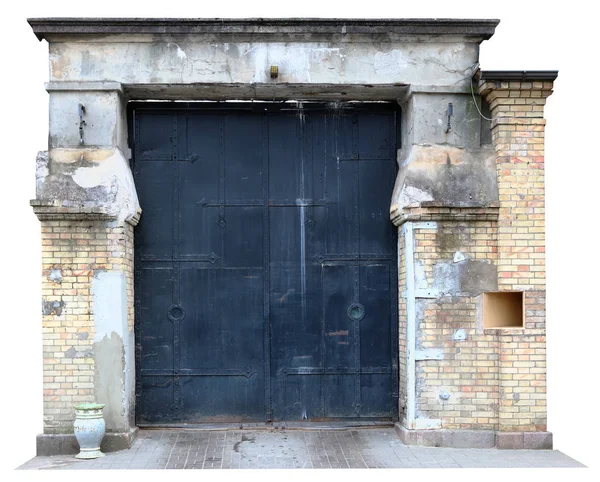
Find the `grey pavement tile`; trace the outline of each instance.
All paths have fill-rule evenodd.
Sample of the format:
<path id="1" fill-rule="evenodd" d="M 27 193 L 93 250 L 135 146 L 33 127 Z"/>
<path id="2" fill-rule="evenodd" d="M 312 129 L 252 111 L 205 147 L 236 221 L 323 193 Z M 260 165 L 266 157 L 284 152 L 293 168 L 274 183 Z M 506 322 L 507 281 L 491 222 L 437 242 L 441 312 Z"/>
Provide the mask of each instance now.
<path id="1" fill-rule="evenodd" d="M 91 461 L 80 461 L 71 456 L 36 457 L 19 468 L 24 469 L 56 470 L 159 469 L 234 469 L 281 468 L 461 468 L 556 467 L 584 467 L 561 452 L 549 450 L 532 450 L 462 449 L 407 446 L 402 443 L 394 432 L 388 429 L 370 428 L 357 430 L 255 430 L 198 431 L 188 430 L 141 430 L 131 449 L 107 454 L 102 458 Z"/>

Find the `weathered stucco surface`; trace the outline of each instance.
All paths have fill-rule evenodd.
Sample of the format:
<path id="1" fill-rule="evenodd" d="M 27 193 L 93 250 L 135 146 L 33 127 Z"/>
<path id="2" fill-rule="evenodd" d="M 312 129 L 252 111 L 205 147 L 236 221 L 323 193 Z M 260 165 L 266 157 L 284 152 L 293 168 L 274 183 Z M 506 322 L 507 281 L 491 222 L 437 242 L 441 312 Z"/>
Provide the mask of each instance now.
<path id="1" fill-rule="evenodd" d="M 206 83 L 276 84 L 295 83 L 352 84 L 378 84 L 399 83 L 415 85 L 432 85 L 462 87 L 468 86 L 472 65 L 478 60 L 478 42 L 441 41 L 431 37 L 418 42 L 413 39 L 402 41 L 382 41 L 375 36 L 368 42 L 337 41 L 273 42 L 239 41 L 234 36 L 231 41 L 200 39 L 189 36 L 181 38 L 170 36 L 135 36 L 124 42 L 119 36 L 92 41 L 65 41 L 50 44 L 50 73 L 52 81 L 96 81 L 111 80 L 125 84 Z M 270 79 L 269 67 L 277 64 L 280 73 L 278 79 Z"/>
<path id="2" fill-rule="evenodd" d="M 493 149 L 489 146 L 476 149 L 469 149 L 445 145 L 413 145 L 399 152 L 399 170 L 391 202 L 391 210 L 396 212 L 408 207 L 418 207 L 424 202 L 435 202 L 441 205 L 470 207 L 481 206 L 488 206 L 498 201 L 498 195 L 495 168 L 495 157 Z"/>
<path id="3" fill-rule="evenodd" d="M 94 377 L 95 396 L 98 403 L 105 403 L 104 414 L 107 430 L 112 431 L 127 430 L 133 420 L 134 389 L 135 385 L 134 354 L 133 331 L 128 329 L 127 310 L 126 277 L 123 271 L 96 272 L 92 280 L 93 309 L 95 326 L 93 350 L 95 362 Z"/>
<path id="4" fill-rule="evenodd" d="M 82 37 L 58 36 L 50 40 L 50 126 L 48 163 L 39 170 L 37 198 L 61 206 L 99 207 L 122 220 L 136 215 L 140 209 L 128 165 L 130 155 L 127 137 L 126 100 L 135 98 L 202 99 L 352 99 L 397 101 L 403 106 L 402 145 L 398 158 L 401 167 L 393 202 L 398 208 L 424 200 L 473 205 L 493 201 L 495 186 L 487 152 L 480 151 L 481 121 L 470 93 L 471 76 L 478 59 L 480 37 L 426 35 L 408 36 L 372 34 L 327 36 L 309 33 L 286 40 L 280 37 L 233 33 L 224 38 L 217 35 L 113 35 Z M 80 144 L 79 103 L 85 106 L 83 133 L 84 144 Z M 270 78 L 270 65 L 278 65 L 279 77 Z M 446 113 L 450 102 L 454 106 L 449 128 Z M 472 188 L 469 193 L 458 187 L 467 181 Z"/>
<path id="5" fill-rule="evenodd" d="M 61 207 L 82 208 L 98 208 L 122 222 L 132 218 L 139 212 L 140 208 L 129 164 L 120 149 L 116 148 L 109 149 L 55 148 L 47 152 L 39 152 L 37 159 L 36 182 L 36 201 L 49 202 Z"/>

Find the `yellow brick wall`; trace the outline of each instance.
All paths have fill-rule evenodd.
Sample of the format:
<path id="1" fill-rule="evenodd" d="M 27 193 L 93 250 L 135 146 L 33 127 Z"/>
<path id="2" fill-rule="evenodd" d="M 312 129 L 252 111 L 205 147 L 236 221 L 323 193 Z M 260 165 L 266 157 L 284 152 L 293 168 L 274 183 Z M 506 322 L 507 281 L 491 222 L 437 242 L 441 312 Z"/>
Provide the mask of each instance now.
<path id="1" fill-rule="evenodd" d="M 552 92 L 552 82 L 492 82 L 480 81 L 480 94 L 489 102 L 492 115 L 492 138 L 495 151 L 499 194 L 498 241 L 498 259 L 499 291 L 524 291 L 524 327 L 520 329 L 507 329 L 489 330 L 497 333 L 500 352 L 499 370 L 500 392 L 499 431 L 546 431 L 546 354 L 545 309 L 545 245 L 544 138 L 545 121 L 543 111 L 546 99 Z"/>
<path id="2" fill-rule="evenodd" d="M 492 115 L 492 139 L 495 150 L 499 200 L 494 213 L 481 209 L 466 209 L 428 205 L 403 210 L 399 222 L 432 221 L 436 226 L 414 225 L 414 268 L 419 271 L 416 282 L 431 289 L 435 286 L 440 264 L 450 263 L 456 251 L 460 251 L 469 259 L 494 265 L 497 270 L 497 291 L 523 291 L 524 317 L 523 327 L 485 329 L 481 322 L 480 299 L 477 295 L 477 282 L 467 291 L 416 300 L 416 350 L 442 349 L 442 360 L 432 359 L 416 361 L 416 419 L 440 420 L 443 429 L 484 429 L 506 431 L 546 431 L 545 235 L 544 186 L 544 130 L 543 107 L 552 90 L 552 82 L 480 82 L 480 92 L 490 104 Z M 406 308 L 400 303 L 400 334 L 405 337 Z M 466 341 L 453 341 L 452 334 L 460 327 L 466 331 Z M 440 398 L 441 389 L 451 394 L 447 401 Z M 400 269 L 406 261 L 401 252 Z M 407 357 L 401 348 L 400 359 Z M 489 287 L 478 291 L 494 291 Z"/>
<path id="3" fill-rule="evenodd" d="M 71 433 L 74 416 L 73 404 L 95 401 L 94 388 L 94 318 L 91 285 L 94 274 L 100 271 L 121 270 L 125 272 L 127 282 L 128 312 L 128 323 L 131 331 L 133 324 L 133 228 L 130 224 L 116 226 L 114 222 L 103 220 L 83 220 L 73 221 L 45 220 L 42 215 L 41 227 L 42 239 L 42 296 L 44 433 Z"/>
<path id="4" fill-rule="evenodd" d="M 545 286 L 545 222 L 544 169 L 544 131 L 546 122 L 543 118 L 543 109 L 547 98 L 552 92 L 552 82 L 481 82 L 480 91 L 490 104 L 492 115 L 492 139 L 495 151 L 500 206 L 498 222 L 499 228 L 499 284 L 502 290 L 543 290 Z"/>
<path id="5" fill-rule="evenodd" d="M 442 359 L 416 360 L 416 419 L 441 420 L 442 429 L 480 429 L 510 431 L 546 431 L 545 293 L 537 282 L 523 287 L 523 278 L 519 278 L 519 285 L 504 285 L 492 270 L 485 280 L 474 277 L 467 288 L 455 287 L 453 294 L 442 293 L 433 298 L 416 298 L 416 350 L 442 349 Z M 439 266 L 452 264 L 454 255 L 458 250 L 469 260 L 495 266 L 499 274 L 506 266 L 521 262 L 526 266 L 541 266 L 544 258 L 535 255 L 542 252 L 537 244 L 538 233 L 532 233 L 533 249 L 527 251 L 502 234 L 501 226 L 507 227 L 508 222 L 500 223 L 500 213 L 513 217 L 511 210 L 503 209 L 502 200 L 498 205 L 487 208 L 457 208 L 429 206 L 404 209 L 402 221 L 430 221 L 429 225 L 413 223 L 415 279 L 417 287 L 430 289 L 434 294 L 436 285 L 440 280 Z M 498 290 L 524 290 L 524 326 L 520 328 L 487 329 L 482 325 L 480 292 L 494 291 L 492 280 L 498 282 Z M 401 365 L 406 357 L 406 308 L 404 296 L 406 272 L 405 243 L 401 236 L 399 246 Z M 466 341 L 454 341 L 451 336 L 458 328 L 466 331 Z M 530 205 L 536 220 L 543 222 L 543 213 L 534 210 L 539 206 Z M 440 398 L 441 389 L 451 394 L 447 401 Z M 529 223 L 525 214 L 516 218 L 519 223 Z M 543 271 L 529 271 L 538 274 L 543 278 Z"/>
<path id="6" fill-rule="evenodd" d="M 546 431 L 547 427 L 546 386 L 546 347 L 545 330 L 533 329 L 524 330 L 503 330 L 498 333 L 500 352 L 499 376 L 500 380 L 500 396 L 499 429 L 503 431 Z"/>
<path id="7" fill-rule="evenodd" d="M 443 294 L 436 298 L 417 298 L 417 350 L 442 349 L 443 360 L 424 360 L 416 362 L 417 378 L 417 397 L 416 410 L 417 418 L 441 419 L 443 429 L 481 429 L 496 430 L 498 426 L 499 391 L 498 378 L 498 342 L 495 334 L 485 333 L 478 323 L 478 293 L 466 292 L 473 288 L 457 286 L 457 291 Z M 436 284 L 436 269 L 441 265 L 453 264 L 459 269 L 472 262 L 481 262 L 494 266 L 497 261 L 497 227 L 495 221 L 437 221 L 434 229 L 414 229 L 415 263 L 425 275 L 427 286 L 433 288 Z M 466 341 L 453 341 L 453 333 L 462 328 L 466 334 Z M 460 266 L 452 260 L 457 250 L 467 257 Z M 451 395 L 447 401 L 439 398 L 442 389 Z M 470 283 L 477 284 L 476 276 Z"/>

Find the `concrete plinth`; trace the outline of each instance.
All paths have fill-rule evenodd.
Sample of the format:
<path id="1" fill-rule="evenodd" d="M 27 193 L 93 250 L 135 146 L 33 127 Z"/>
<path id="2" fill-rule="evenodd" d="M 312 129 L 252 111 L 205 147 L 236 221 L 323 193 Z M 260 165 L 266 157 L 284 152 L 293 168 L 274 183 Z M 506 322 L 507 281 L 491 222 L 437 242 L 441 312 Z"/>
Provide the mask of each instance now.
<path id="1" fill-rule="evenodd" d="M 74 455 L 79 453 L 79 445 L 74 434 L 39 434 L 36 439 L 36 456 L 65 455 Z M 138 432 L 138 428 L 136 427 L 126 432 L 116 432 L 106 433 L 102 442 L 101 447 L 102 452 L 112 452 L 130 448 Z"/>
<path id="2" fill-rule="evenodd" d="M 548 432 L 499 432 L 491 430 L 410 430 L 400 424 L 395 424 L 395 430 L 404 444 L 409 445 L 414 445 L 434 447 L 465 448 L 491 448 L 496 447 L 500 449 L 533 449 L 552 450 L 552 434 Z"/>
<path id="3" fill-rule="evenodd" d="M 496 432 L 496 446 L 500 449 L 536 449 L 549 450 L 553 448 L 553 438 L 552 433 L 548 432 Z"/>

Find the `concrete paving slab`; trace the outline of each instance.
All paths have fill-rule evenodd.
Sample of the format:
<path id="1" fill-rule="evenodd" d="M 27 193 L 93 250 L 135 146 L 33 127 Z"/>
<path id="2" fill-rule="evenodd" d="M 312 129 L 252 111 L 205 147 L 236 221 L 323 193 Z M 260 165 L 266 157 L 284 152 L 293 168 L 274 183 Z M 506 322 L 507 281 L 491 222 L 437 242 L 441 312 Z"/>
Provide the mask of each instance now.
<path id="1" fill-rule="evenodd" d="M 499 468 L 525 467 L 536 468 L 561 467 L 585 467 L 577 461 L 556 450 L 513 450 L 422 447 L 404 445 L 392 428 L 364 428 L 343 430 L 313 429 L 309 431 L 292 429 L 262 430 L 222 430 L 218 431 L 173 429 L 151 430 L 142 429 L 130 449 L 107 453 L 105 457 L 93 460 L 80 460 L 71 455 L 37 456 L 18 468 L 28 470 L 186 469 L 355 468 Z"/>

